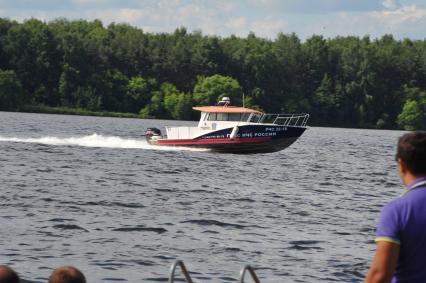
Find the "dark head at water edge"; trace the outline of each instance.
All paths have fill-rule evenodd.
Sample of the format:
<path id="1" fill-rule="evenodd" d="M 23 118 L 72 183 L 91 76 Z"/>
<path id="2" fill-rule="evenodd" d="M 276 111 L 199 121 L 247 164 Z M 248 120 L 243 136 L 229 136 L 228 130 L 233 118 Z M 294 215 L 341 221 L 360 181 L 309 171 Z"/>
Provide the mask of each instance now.
<path id="1" fill-rule="evenodd" d="M 401 197 L 387 204 L 382 210 L 376 233 L 376 253 L 369 272 L 366 278 L 366 283 L 383 282 L 426 282 L 426 271 L 425 267 L 426 257 L 426 243 L 425 239 L 426 231 L 426 132 L 421 131 L 405 134 L 399 139 L 397 147 L 396 159 L 399 173 L 402 181 L 406 188 Z"/>
<path id="2" fill-rule="evenodd" d="M 78 269 L 72 266 L 64 266 L 58 268 L 53 271 L 48 280 L 48 283 L 86 283 L 86 279 L 83 273 Z M 23 280 L 25 279 L 20 279 L 18 275 L 13 269 L 9 267 L 4 265 L 0 265 L 0 283 L 29 283 L 32 281 Z"/>
<path id="3" fill-rule="evenodd" d="M 20 280 L 18 275 L 13 269 L 9 267 L 4 265 L 0 265 L 0 283 L 20 283 Z"/>
<path id="4" fill-rule="evenodd" d="M 86 283 L 86 279 L 82 272 L 76 268 L 71 266 L 63 266 L 65 267 L 60 267 L 54 270 L 49 279 L 48 283 Z"/>
<path id="5" fill-rule="evenodd" d="M 419 131 L 404 135 L 400 138 L 398 143 L 396 156 L 395 158 L 398 163 L 399 167 L 400 174 L 404 185 L 408 185 L 416 179 L 420 177 L 426 176 L 426 131 Z"/>

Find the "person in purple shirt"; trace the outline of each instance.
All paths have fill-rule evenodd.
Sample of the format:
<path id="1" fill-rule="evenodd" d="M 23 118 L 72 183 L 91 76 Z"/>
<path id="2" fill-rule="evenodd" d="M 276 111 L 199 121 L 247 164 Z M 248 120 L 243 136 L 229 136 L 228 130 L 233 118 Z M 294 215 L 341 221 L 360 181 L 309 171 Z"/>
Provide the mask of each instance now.
<path id="1" fill-rule="evenodd" d="M 396 160 L 401 179 L 406 188 L 401 196 L 384 206 L 382 210 L 376 232 L 376 249 L 375 256 L 365 280 L 366 283 L 385 282 L 408 282 L 414 282 L 419 283 L 426 282 L 426 131 L 418 131 L 403 135 L 398 142 Z"/>

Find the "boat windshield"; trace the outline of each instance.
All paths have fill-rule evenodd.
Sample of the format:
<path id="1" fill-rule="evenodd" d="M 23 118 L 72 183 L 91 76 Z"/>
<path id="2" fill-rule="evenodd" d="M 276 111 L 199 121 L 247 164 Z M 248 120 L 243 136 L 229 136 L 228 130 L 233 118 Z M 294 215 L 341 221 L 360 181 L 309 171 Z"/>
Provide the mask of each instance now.
<path id="1" fill-rule="evenodd" d="M 208 113 L 206 120 L 211 121 L 242 121 L 246 122 L 248 120 L 251 113 L 224 113 L 216 112 L 218 113 L 213 112 L 212 113 Z"/>
<path id="2" fill-rule="evenodd" d="M 252 116 L 251 116 L 249 121 L 247 122 L 258 123 L 262 116 L 261 114 L 256 113 L 252 113 Z"/>

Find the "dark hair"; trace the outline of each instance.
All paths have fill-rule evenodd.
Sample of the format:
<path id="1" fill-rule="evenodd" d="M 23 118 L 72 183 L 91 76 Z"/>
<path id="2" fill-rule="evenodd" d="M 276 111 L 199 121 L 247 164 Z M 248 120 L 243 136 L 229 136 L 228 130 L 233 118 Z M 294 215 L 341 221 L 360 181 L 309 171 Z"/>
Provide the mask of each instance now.
<path id="1" fill-rule="evenodd" d="M 74 267 L 70 266 L 63 266 L 65 267 L 60 267 L 54 270 L 50 277 L 48 282 L 51 283 L 86 283 L 86 281 L 85 277 L 81 271 Z"/>
<path id="2" fill-rule="evenodd" d="M 400 137 L 398 142 L 396 158 L 401 160 L 405 163 L 408 170 L 412 175 L 419 176 L 426 175 L 426 131 L 416 131 L 404 135 Z"/>
<path id="3" fill-rule="evenodd" d="M 9 267 L 4 265 L 0 265 L 0 283 L 19 283 L 20 281 L 18 274 L 12 269 Z M 2 271 L 3 269 L 3 273 Z"/>

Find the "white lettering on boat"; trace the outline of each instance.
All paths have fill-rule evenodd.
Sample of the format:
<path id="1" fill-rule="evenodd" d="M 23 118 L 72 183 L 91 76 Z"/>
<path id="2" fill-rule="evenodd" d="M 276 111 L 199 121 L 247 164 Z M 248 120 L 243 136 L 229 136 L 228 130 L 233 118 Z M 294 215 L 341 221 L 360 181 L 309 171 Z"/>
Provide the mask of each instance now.
<path id="1" fill-rule="evenodd" d="M 257 137 L 264 137 L 275 136 L 278 134 L 275 132 L 267 132 L 263 133 L 254 133 L 254 136 Z"/>
<path id="2" fill-rule="evenodd" d="M 268 127 L 270 128 L 265 128 L 265 131 L 268 132 L 274 132 L 287 131 L 287 127 Z"/>

